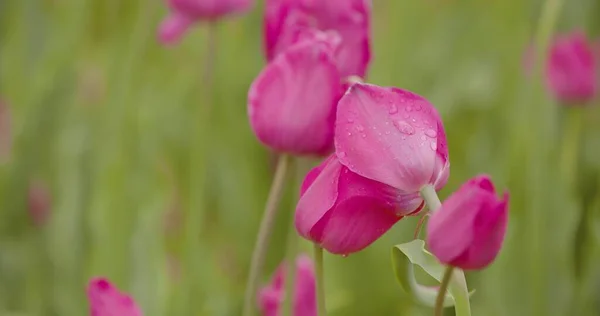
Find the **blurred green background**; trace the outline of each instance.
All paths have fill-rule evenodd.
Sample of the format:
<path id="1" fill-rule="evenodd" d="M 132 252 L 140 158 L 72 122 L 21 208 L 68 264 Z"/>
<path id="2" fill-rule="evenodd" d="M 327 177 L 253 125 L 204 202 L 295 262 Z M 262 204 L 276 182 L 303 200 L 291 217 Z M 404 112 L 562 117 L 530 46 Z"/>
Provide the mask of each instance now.
<path id="1" fill-rule="evenodd" d="M 156 42 L 156 27 L 167 10 L 160 0 L 0 0 L 0 97 L 10 106 L 13 147 L 9 157 L 0 166 L 0 316 L 87 314 L 86 284 L 91 276 L 104 275 L 135 297 L 147 316 L 178 315 L 239 315 L 250 256 L 273 171 L 273 157 L 255 139 L 246 120 L 246 97 L 249 85 L 264 64 L 262 49 L 262 1 L 248 15 L 218 22 L 213 85 L 202 81 L 206 46 L 207 25 L 200 25 L 175 48 L 163 48 Z M 543 2 L 516 0 L 373 0 L 373 59 L 368 82 L 407 88 L 427 97 L 441 111 L 448 136 L 452 166 L 450 182 L 440 194 L 445 197 L 467 179 L 481 172 L 490 173 L 498 186 L 511 191 L 511 212 L 506 244 L 496 263 L 484 271 L 468 273 L 474 315 L 497 316 L 600 315 L 600 186 L 600 106 L 581 109 L 582 142 L 563 141 L 566 111 L 546 96 L 542 87 L 523 76 L 522 56 L 533 37 Z M 407 218 L 367 250 L 345 258 L 325 255 L 326 289 L 330 315 L 431 315 L 433 310 L 415 305 L 401 290 L 392 275 L 390 246 L 410 240 L 417 220 Z M 600 31 L 600 2 L 592 0 L 565 1 L 556 26 L 560 32 L 581 28 L 597 38 Z M 282 259 L 298 184 L 289 184 L 269 253 L 264 283 Z M 36 225 L 30 216 L 30 183 L 47 186 L 51 213 L 46 223 Z M 561 150 L 570 144 L 580 155 L 568 168 L 578 183 L 570 186 L 559 173 Z M 299 165 L 299 174 L 319 161 L 305 158 Z"/>

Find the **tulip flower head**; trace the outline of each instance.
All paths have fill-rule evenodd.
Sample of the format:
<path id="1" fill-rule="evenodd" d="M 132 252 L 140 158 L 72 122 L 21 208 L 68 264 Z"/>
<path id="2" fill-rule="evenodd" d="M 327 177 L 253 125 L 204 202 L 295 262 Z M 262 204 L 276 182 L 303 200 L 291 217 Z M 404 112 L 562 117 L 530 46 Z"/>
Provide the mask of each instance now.
<path id="1" fill-rule="evenodd" d="M 88 283 L 87 294 L 90 304 L 90 316 L 142 316 L 143 314 L 133 299 L 129 296 L 120 292 L 107 280 L 103 278 L 94 278 Z"/>
<path id="2" fill-rule="evenodd" d="M 403 196 L 418 193 L 425 185 L 432 185 L 439 190 L 446 184 L 449 173 L 449 158 L 445 132 L 438 112 L 426 99 L 409 91 L 366 84 L 356 83 L 347 91 L 338 104 L 335 135 L 336 154 L 340 162 L 351 171 L 363 177 L 392 186 Z"/>
<path id="3" fill-rule="evenodd" d="M 340 76 L 332 57 L 332 52 L 336 47 L 339 38 L 333 34 L 318 34 L 312 33 L 300 35 L 301 40 L 276 58 L 263 70 L 251 85 L 248 98 L 248 110 L 251 127 L 261 142 L 277 151 L 300 155 L 308 154 L 323 155 L 333 151 L 333 128 L 336 104 L 341 94 Z"/>
<path id="4" fill-rule="evenodd" d="M 546 66 L 546 82 L 548 89 L 556 99 L 566 105 L 585 104 L 594 99 L 597 93 L 598 85 L 598 56 L 594 54 L 593 44 L 588 41 L 583 32 L 575 32 L 570 34 L 559 36 L 552 44 Z"/>
<path id="5" fill-rule="evenodd" d="M 295 219 L 295 226 L 301 236 L 318 244 L 325 249 L 332 253 L 345 255 L 362 250 L 380 237 L 404 216 L 416 214 L 423 208 L 423 202 L 418 193 L 406 195 L 401 194 L 394 188 L 385 184 L 365 178 L 353 172 L 339 162 L 336 156 L 332 155 L 319 166 L 310 171 L 306 177 L 302 186 L 301 197 L 296 208 Z"/>
<path id="6" fill-rule="evenodd" d="M 505 192 L 502 198 L 497 197 L 493 184 L 488 176 L 482 175 L 469 180 L 457 191 L 444 201 L 441 207 L 431 215 L 427 229 L 427 242 L 430 250 L 442 263 L 466 270 L 482 269 L 494 261 L 502 246 L 507 226 L 509 194 Z"/>
<path id="7" fill-rule="evenodd" d="M 306 255 L 300 255 L 296 260 L 295 268 L 296 270 L 293 309 L 293 316 L 316 316 L 317 312 L 315 287 L 316 287 L 314 270 L 312 260 Z M 284 262 L 277 270 L 271 283 L 260 291 L 259 296 L 259 306 L 263 316 L 276 316 L 281 315 L 280 311 L 285 295 L 285 271 L 288 268 Z"/>
<path id="8" fill-rule="evenodd" d="M 342 38 L 342 43 L 340 48 L 336 53 L 335 59 L 343 77 L 354 75 L 364 77 L 371 58 L 370 45 L 370 25 L 371 3 L 367 0 L 331 0 L 325 1 L 303 0 L 268 0 L 266 4 L 265 23 L 265 48 L 268 60 L 272 60 L 279 54 L 287 49 L 293 42 L 293 35 L 298 28 L 312 28 L 324 31 L 332 30 L 338 32 Z"/>
<path id="9" fill-rule="evenodd" d="M 174 44 L 183 36 L 192 25 L 200 21 L 206 20 L 210 21 L 220 19 L 227 15 L 244 12 L 250 8 L 254 1 L 252 0 L 166 0 L 171 12 L 167 18 L 162 23 L 159 28 L 159 39 L 164 44 Z"/>

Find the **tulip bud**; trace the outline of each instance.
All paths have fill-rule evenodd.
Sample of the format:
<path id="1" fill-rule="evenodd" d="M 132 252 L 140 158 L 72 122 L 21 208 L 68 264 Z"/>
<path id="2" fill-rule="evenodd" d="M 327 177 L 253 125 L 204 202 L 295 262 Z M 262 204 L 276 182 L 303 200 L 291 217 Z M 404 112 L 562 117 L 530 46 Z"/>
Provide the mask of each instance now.
<path id="1" fill-rule="evenodd" d="M 593 50 L 592 44 L 588 42 L 583 32 L 575 32 L 570 34 L 564 35 L 556 38 L 550 49 L 550 54 L 547 61 L 546 68 L 546 82 L 548 90 L 552 93 L 555 98 L 566 105 L 583 104 L 588 103 L 595 98 L 598 86 L 598 62 Z"/>
<path id="2" fill-rule="evenodd" d="M 335 137 L 336 153 L 341 163 L 353 172 L 370 179 L 381 182 L 395 188 L 403 194 L 416 194 L 426 185 L 432 185 L 439 190 L 446 184 L 449 173 L 449 161 L 446 137 L 440 116 L 435 108 L 424 98 L 411 92 L 395 88 L 380 87 L 368 84 L 354 83 L 340 100 L 337 111 Z"/>
<path id="3" fill-rule="evenodd" d="M 306 255 L 300 255 L 296 260 L 295 268 L 296 270 L 293 309 L 292 316 L 317 316 L 316 295 L 316 287 L 314 269 L 311 259 Z M 276 316 L 281 315 L 280 310 L 285 294 L 285 278 L 287 266 L 284 262 L 277 270 L 271 283 L 260 291 L 259 296 L 259 306 L 263 316 Z"/>
<path id="4" fill-rule="evenodd" d="M 330 30 L 336 31 L 342 36 L 342 44 L 334 56 L 342 77 L 353 75 L 364 77 L 371 58 L 370 43 L 371 3 L 367 0 L 339 0 L 317 1 L 295 0 L 270 0 L 266 2 L 265 23 L 265 48 L 268 60 L 272 60 L 279 54 L 284 51 L 294 42 L 291 38 L 297 27 L 312 27 L 323 31 Z"/>
<path id="5" fill-rule="evenodd" d="M 49 218 L 51 214 L 51 205 L 52 203 L 50 193 L 47 187 L 43 182 L 37 180 L 31 182 L 29 186 L 28 193 L 28 207 L 29 215 L 33 223 L 37 227 L 43 227 Z"/>
<path id="6" fill-rule="evenodd" d="M 431 215 L 427 229 L 427 243 L 431 252 L 444 264 L 455 266 L 465 270 L 482 269 L 494 261 L 502 246 L 506 230 L 508 214 L 508 204 L 509 196 L 506 192 L 501 199 L 497 198 L 493 184 L 488 176 L 482 175 L 469 180 L 457 191 L 444 201 L 441 207 Z"/>
<path id="7" fill-rule="evenodd" d="M 380 237 L 404 216 L 416 214 L 423 208 L 423 201 L 418 193 L 409 195 L 402 195 L 395 188 L 363 177 L 351 171 L 340 163 L 335 155 L 332 155 L 319 166 L 310 171 L 307 175 L 302 186 L 301 197 L 296 208 L 295 219 L 295 226 L 301 236 L 312 241 L 332 253 L 345 255 L 362 250 Z"/>
<path id="8" fill-rule="evenodd" d="M 335 46 L 334 37 L 305 39 L 291 47 L 268 64 L 251 85 L 248 98 L 248 110 L 251 126 L 257 136 L 262 143 L 278 151 L 299 155 L 306 154 L 322 155 L 331 152 L 333 145 L 333 127 L 335 111 L 335 107 L 341 92 L 339 73 L 331 57 L 331 48 Z"/>
<path id="9" fill-rule="evenodd" d="M 128 295 L 120 293 L 118 289 L 113 286 L 107 279 L 101 278 L 94 278 L 88 283 L 87 294 L 90 305 L 90 316 L 142 316 L 143 314 L 133 299 Z"/>
<path id="10" fill-rule="evenodd" d="M 159 28 L 159 39 L 164 44 L 173 44 L 180 40 L 180 39 L 190 27 L 194 23 L 204 20 L 214 20 L 222 18 L 227 15 L 243 12 L 249 10 L 254 1 L 248 0 L 166 0 L 168 5 L 172 12 L 161 24 Z"/>

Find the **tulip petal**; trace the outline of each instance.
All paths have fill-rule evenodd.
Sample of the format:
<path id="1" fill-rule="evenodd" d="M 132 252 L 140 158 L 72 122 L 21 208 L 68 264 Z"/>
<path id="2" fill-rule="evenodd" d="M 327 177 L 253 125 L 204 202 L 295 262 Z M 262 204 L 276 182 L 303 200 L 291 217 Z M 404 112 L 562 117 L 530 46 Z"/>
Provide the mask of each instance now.
<path id="1" fill-rule="evenodd" d="M 142 316 L 142 312 L 130 296 L 120 293 L 108 280 L 101 278 L 96 278 L 91 280 L 88 286 L 87 293 L 90 304 L 91 316 L 111 316 L 115 315 L 124 316 Z"/>
<path id="2" fill-rule="evenodd" d="M 296 278 L 294 310 L 294 315 L 311 316 L 317 316 L 316 289 L 316 284 L 314 268 L 312 261 L 307 255 L 300 255 L 296 261 Z"/>
<path id="3" fill-rule="evenodd" d="M 311 235 L 311 230 L 333 206 L 338 196 L 338 183 L 339 177 L 342 167 L 336 160 L 330 158 L 324 163 L 309 173 L 310 178 L 315 177 L 314 181 L 305 180 L 305 183 L 312 182 L 310 186 L 305 191 L 298 203 L 295 214 L 295 226 L 299 234 L 305 238 L 312 240 Z M 314 171 L 319 169 L 322 171 Z"/>
<path id="4" fill-rule="evenodd" d="M 433 178 L 437 177 L 434 173 L 437 159 L 444 159 L 439 156 L 438 150 L 448 150 L 445 146 L 445 134 L 439 130 L 443 128 L 438 113 L 428 101 L 414 93 L 394 88 L 385 88 L 367 84 L 356 83 L 346 93 L 339 102 L 337 111 L 335 139 L 336 153 L 342 164 L 360 175 L 392 186 L 405 193 L 416 193 Z"/>
<path id="5" fill-rule="evenodd" d="M 257 136 L 263 143 L 279 151 L 297 154 L 321 154 L 326 153 L 331 149 L 333 138 L 333 124 L 336 103 L 339 97 L 340 89 L 340 77 L 326 46 L 319 41 L 303 41 L 281 54 L 261 72 L 250 88 L 248 108 L 251 125 Z"/>
<path id="6" fill-rule="evenodd" d="M 482 203 L 482 199 L 488 198 L 488 194 L 481 190 L 474 189 L 469 186 L 463 186 L 444 202 L 441 208 L 435 211 L 428 221 L 427 228 L 427 243 L 432 252 L 437 256 L 440 261 L 446 263 L 451 262 L 460 256 L 468 249 L 474 238 L 474 233 L 473 229 L 477 214 L 473 209 L 480 207 L 474 203 Z"/>
<path id="7" fill-rule="evenodd" d="M 396 216 L 391 209 L 386 210 L 386 203 L 377 198 L 368 196 L 358 196 L 349 198 L 338 204 L 315 226 L 311 234 L 316 236 L 321 235 L 321 246 L 332 253 L 345 255 L 362 250 L 382 236 L 386 232 L 397 222 L 402 218 Z"/>
<path id="8" fill-rule="evenodd" d="M 304 194 L 309 187 L 313 184 L 316 179 L 321 173 L 325 167 L 329 164 L 332 159 L 335 159 L 335 155 L 331 155 L 316 167 L 310 170 L 305 177 L 302 184 L 301 185 L 300 196 L 304 195 Z"/>
<path id="9" fill-rule="evenodd" d="M 170 15 L 160 24 L 158 33 L 158 37 L 160 42 L 165 45 L 172 45 L 177 43 L 183 36 L 188 30 L 194 21 L 188 16 L 176 13 Z"/>
<path id="10" fill-rule="evenodd" d="M 479 213 L 473 224 L 475 228 L 474 236 L 478 236 L 473 241 L 468 251 L 452 261 L 456 266 L 460 266 L 464 269 L 480 269 L 490 264 L 496 257 L 502 246 L 504 239 L 508 218 L 507 210 L 509 197 L 506 193 L 501 202 L 491 207 L 488 211 Z M 494 200 L 490 202 L 496 203 Z"/>

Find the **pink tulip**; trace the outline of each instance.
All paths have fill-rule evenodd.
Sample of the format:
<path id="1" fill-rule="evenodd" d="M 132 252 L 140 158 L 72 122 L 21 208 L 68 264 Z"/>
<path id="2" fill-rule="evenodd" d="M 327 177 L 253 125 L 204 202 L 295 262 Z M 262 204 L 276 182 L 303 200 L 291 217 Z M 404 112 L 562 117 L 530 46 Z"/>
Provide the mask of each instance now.
<path id="1" fill-rule="evenodd" d="M 293 33 L 299 28 L 307 27 L 322 30 L 332 30 L 338 32 L 342 38 L 342 45 L 336 53 L 336 61 L 343 77 L 354 75 L 364 77 L 371 57 L 370 46 L 370 23 L 371 5 L 369 0 L 330 0 L 326 1 L 304 0 L 267 0 L 265 18 L 265 46 L 268 60 L 272 60 L 280 53 L 286 50 L 293 42 Z"/>
<path id="2" fill-rule="evenodd" d="M 493 184 L 488 176 L 482 175 L 470 180 L 444 202 L 439 210 L 434 212 L 429 221 L 427 231 L 427 242 L 430 250 L 442 263 L 458 267 L 465 270 L 482 269 L 491 263 L 496 257 L 502 247 L 507 225 L 509 195 L 505 192 L 502 199 L 497 198 Z"/>
<path id="3" fill-rule="evenodd" d="M 435 108 L 424 98 L 411 92 L 395 88 L 380 87 L 368 84 L 354 83 L 338 103 L 335 134 L 336 153 L 341 163 L 352 171 L 362 176 L 395 187 L 402 195 L 418 193 L 425 185 L 433 185 L 437 189 L 441 189 L 447 181 L 449 173 L 449 159 L 446 138 L 441 119 Z"/>
<path id="4" fill-rule="evenodd" d="M 418 194 L 402 195 L 394 188 L 363 177 L 351 171 L 339 162 L 336 156 L 332 155 L 319 166 L 310 171 L 306 177 L 302 186 L 302 195 L 297 205 L 295 217 L 295 226 L 301 236 L 318 244 L 331 253 L 344 255 L 362 250 L 380 237 L 404 216 L 417 214 L 423 207 L 423 201 Z"/>
<path id="5" fill-rule="evenodd" d="M 583 32 L 578 31 L 556 38 L 551 48 L 546 67 L 546 83 L 549 90 L 557 100 L 567 105 L 580 104 L 588 103 L 596 96 L 598 83 L 598 75 L 597 56 L 594 56 L 593 46 L 586 38 Z"/>
<path id="6" fill-rule="evenodd" d="M 180 40 L 180 39 L 194 23 L 204 20 L 216 20 L 230 14 L 240 13 L 249 10 L 254 1 L 252 0 L 166 0 L 171 12 L 171 13 L 162 23 L 159 28 L 159 39 L 164 44 L 173 44 Z"/>
<path id="7" fill-rule="evenodd" d="M 310 258 L 305 255 L 300 255 L 296 260 L 296 270 L 293 309 L 293 316 L 316 316 L 317 312 L 315 290 L 316 285 L 313 264 Z M 259 296 L 259 306 L 263 316 L 276 316 L 281 315 L 279 310 L 283 302 L 285 295 L 285 276 L 287 267 L 284 262 L 277 270 L 271 283 L 260 291 Z"/>
<path id="8" fill-rule="evenodd" d="M 28 200 L 27 198 L 29 215 L 33 223 L 37 227 L 41 227 L 45 225 L 49 218 L 51 214 L 51 207 L 52 203 L 50 193 L 48 188 L 44 182 L 38 180 L 30 182 L 28 192 Z"/>
<path id="9" fill-rule="evenodd" d="M 143 314 L 133 299 L 128 295 L 120 293 L 118 289 L 113 286 L 109 281 L 103 278 L 94 278 L 88 283 L 87 293 L 90 304 L 90 316 L 142 316 Z"/>
<path id="10" fill-rule="evenodd" d="M 333 149 L 333 127 L 336 104 L 341 93 L 340 76 L 332 59 L 331 52 L 336 46 L 337 37 L 330 34 L 305 34 L 306 38 L 291 47 L 268 64 L 251 85 L 248 98 L 248 109 L 251 126 L 261 142 L 277 151 L 298 154 L 327 154 Z"/>

